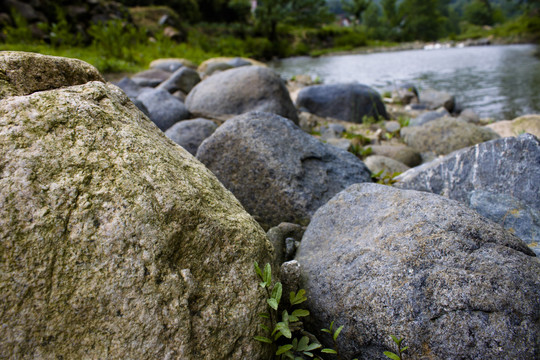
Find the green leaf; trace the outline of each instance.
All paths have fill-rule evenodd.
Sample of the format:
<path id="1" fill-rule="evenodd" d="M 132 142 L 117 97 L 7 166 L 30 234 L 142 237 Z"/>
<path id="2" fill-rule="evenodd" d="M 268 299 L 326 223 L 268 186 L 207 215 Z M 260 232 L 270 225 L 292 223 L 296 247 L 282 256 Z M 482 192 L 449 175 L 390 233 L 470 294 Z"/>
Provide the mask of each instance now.
<path id="1" fill-rule="evenodd" d="M 285 309 L 282 314 L 282 321 L 288 324 L 289 322 L 289 315 L 287 311 Z"/>
<path id="2" fill-rule="evenodd" d="M 254 261 L 254 266 L 256 273 L 261 279 L 261 280 L 263 279 L 263 275 L 261 270 L 257 262 L 258 261 Z"/>
<path id="3" fill-rule="evenodd" d="M 337 351 L 333 349 L 327 348 L 325 348 L 321 350 L 322 353 L 337 354 Z"/>
<path id="4" fill-rule="evenodd" d="M 305 360 L 303 358 L 299 357 L 295 357 L 294 360 Z M 305 354 L 309 356 L 308 354 L 309 354 L 311 353 L 303 353 Z M 313 358 L 313 354 L 311 354 L 311 358 L 312 356 Z"/>
<path id="5" fill-rule="evenodd" d="M 344 326 L 343 325 L 339 327 L 335 332 L 333 336 L 333 340 L 336 341 L 337 337 L 338 337 Z"/>
<path id="6" fill-rule="evenodd" d="M 270 328 L 265 325 L 261 324 L 259 326 L 264 330 L 267 332 L 270 332 L 271 331 Z"/>
<path id="7" fill-rule="evenodd" d="M 306 347 L 306 351 L 309 351 L 317 349 L 321 347 L 322 345 L 318 343 L 312 343 L 310 344 Z"/>
<path id="8" fill-rule="evenodd" d="M 258 315 L 259 317 L 269 319 L 270 317 L 268 313 L 259 313 Z"/>
<path id="9" fill-rule="evenodd" d="M 399 356 L 393 353 L 388 351 L 384 351 L 384 353 L 383 354 L 389 358 L 393 360 L 400 360 Z"/>
<path id="10" fill-rule="evenodd" d="M 269 263 L 267 263 L 264 268 L 263 279 L 263 280 L 266 284 L 266 286 L 270 287 L 271 285 L 271 267 Z"/>
<path id="11" fill-rule="evenodd" d="M 279 305 L 282 295 L 282 284 L 279 282 L 277 282 L 274 286 L 272 292 L 271 297 L 275 299 Z"/>
<path id="12" fill-rule="evenodd" d="M 303 336 L 298 343 L 297 347 L 296 348 L 297 351 L 303 351 L 307 350 L 307 346 L 309 342 L 309 338 L 307 336 Z"/>
<path id="13" fill-rule="evenodd" d="M 297 316 L 292 315 L 289 315 L 289 322 L 295 322 L 300 320 L 296 317 Z"/>
<path id="14" fill-rule="evenodd" d="M 293 317 L 294 316 L 299 317 L 305 317 L 310 315 L 310 312 L 307 310 L 301 309 L 297 309 L 292 312 Z"/>
<path id="15" fill-rule="evenodd" d="M 410 347 L 408 346 L 405 347 L 401 349 L 400 350 L 401 353 L 405 351 Z"/>
<path id="16" fill-rule="evenodd" d="M 260 282 L 259 285 L 263 288 L 265 288 L 267 286 L 266 282 L 262 281 L 264 282 Z"/>
<path id="17" fill-rule="evenodd" d="M 275 330 L 276 330 L 284 336 L 290 339 L 292 336 L 292 334 L 287 324 L 283 322 L 280 322 L 276 324 Z"/>
<path id="18" fill-rule="evenodd" d="M 393 341 L 399 346 L 401 342 L 404 339 L 399 339 L 395 336 L 394 335 L 390 335 Z"/>
<path id="19" fill-rule="evenodd" d="M 309 356 L 309 357 L 313 357 L 313 353 L 306 351 L 302 352 L 303 354 Z"/>
<path id="20" fill-rule="evenodd" d="M 332 334 L 332 332 L 328 329 L 321 329 L 321 331 Z"/>
<path id="21" fill-rule="evenodd" d="M 306 296 L 305 298 L 305 293 L 306 293 L 304 289 L 300 289 L 296 294 L 293 292 L 290 293 L 290 301 L 291 305 L 294 305 L 299 304 L 307 300 Z"/>
<path id="22" fill-rule="evenodd" d="M 276 300 L 272 298 L 268 299 L 267 298 L 267 302 L 269 306 L 273 309 L 277 311 L 278 307 L 278 304 Z"/>
<path id="23" fill-rule="evenodd" d="M 272 340 L 266 337 L 262 336 L 254 336 L 254 339 L 261 342 L 268 343 L 272 344 Z"/>
<path id="24" fill-rule="evenodd" d="M 276 355 L 280 355 L 283 354 L 293 348 L 294 347 L 290 344 L 285 344 L 287 345 L 280 346 L 276 352 Z"/>

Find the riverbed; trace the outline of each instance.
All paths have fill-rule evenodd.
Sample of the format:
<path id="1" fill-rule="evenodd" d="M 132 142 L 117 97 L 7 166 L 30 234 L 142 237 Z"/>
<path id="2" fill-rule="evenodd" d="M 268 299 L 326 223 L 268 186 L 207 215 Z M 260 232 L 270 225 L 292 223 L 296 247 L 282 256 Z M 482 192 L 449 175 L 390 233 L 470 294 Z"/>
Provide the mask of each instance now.
<path id="1" fill-rule="evenodd" d="M 414 83 L 420 91 L 425 88 L 430 88 L 447 91 L 454 94 L 461 108 L 471 108 L 484 118 L 491 118 L 495 120 L 512 119 L 518 116 L 533 113 L 540 113 L 540 59 L 534 56 L 536 45 L 504 45 L 480 46 L 431 50 L 413 50 L 368 54 L 326 56 L 317 58 L 299 57 L 280 60 L 272 63 L 272 67 L 286 79 L 299 74 L 308 74 L 315 78 L 319 77 L 325 84 L 356 81 L 368 85 L 382 92 L 390 89 L 399 83 Z"/>

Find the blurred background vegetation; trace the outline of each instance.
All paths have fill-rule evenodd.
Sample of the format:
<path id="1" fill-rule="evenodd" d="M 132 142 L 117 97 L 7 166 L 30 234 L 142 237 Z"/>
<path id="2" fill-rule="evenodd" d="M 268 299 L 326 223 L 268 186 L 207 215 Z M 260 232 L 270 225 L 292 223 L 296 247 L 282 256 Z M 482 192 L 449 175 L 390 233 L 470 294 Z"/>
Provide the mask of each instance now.
<path id="1" fill-rule="evenodd" d="M 187 58 L 197 63 L 214 56 L 242 56 L 265 60 L 277 57 L 304 55 L 315 56 L 330 52 L 349 51 L 365 47 L 392 46 L 402 42 L 423 41 L 460 41 L 484 38 L 503 43 L 538 42 L 540 38 L 540 0 L 210 0 L 57 0 L 0 0 L 0 50 L 34 51 L 46 54 L 79 58 L 91 63 L 103 72 L 134 72 L 146 67 L 155 58 L 172 57 Z"/>

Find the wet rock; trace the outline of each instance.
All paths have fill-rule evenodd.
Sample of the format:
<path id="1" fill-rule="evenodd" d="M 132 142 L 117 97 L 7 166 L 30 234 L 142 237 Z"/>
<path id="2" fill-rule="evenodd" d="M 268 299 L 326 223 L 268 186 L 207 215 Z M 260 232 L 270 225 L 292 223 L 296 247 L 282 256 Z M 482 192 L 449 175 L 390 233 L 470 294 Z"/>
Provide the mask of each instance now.
<path id="1" fill-rule="evenodd" d="M 253 261 L 266 262 L 271 260 L 270 245 L 264 233 L 237 201 L 202 164 L 167 138 L 135 107 L 118 87 L 100 82 L 91 83 L 2 99 L 0 103 L 0 225 L 0 315 L 0 353 L 7 358 L 166 359 L 260 359 L 269 357 L 268 349 L 251 338 L 257 333 L 258 313 L 266 308 L 264 294 L 253 285 Z"/>
<path id="2" fill-rule="evenodd" d="M 261 111 L 273 113 L 283 116 L 296 122 L 298 118 L 297 113 L 283 82 L 277 73 L 270 69 L 256 66 L 246 66 L 225 71 L 207 78 L 194 87 L 186 99 L 186 105 L 191 113 L 208 117 L 213 117 L 221 115 L 235 115 L 253 111 Z"/>
<path id="3" fill-rule="evenodd" d="M 304 109 L 309 112 L 322 117 L 330 117 L 350 122 L 362 123 L 364 117 L 388 118 L 385 106 L 379 94 L 374 90 L 368 86 L 356 83 L 350 83 L 348 84 L 316 85 L 303 88 L 298 94 L 296 102 L 297 106 Z"/>
<path id="4" fill-rule="evenodd" d="M 492 358 L 535 359 L 540 350 L 538 325 L 540 309 L 540 263 L 525 243 L 496 224 L 460 203 L 434 194 L 396 189 L 389 186 L 370 184 L 355 184 L 338 194 L 316 212 L 304 235 L 296 259 L 301 265 L 301 286 L 309 295 L 306 305 L 311 313 L 308 330 L 317 332 L 331 322 L 345 326 L 337 340 L 342 358 L 384 359 L 383 350 L 396 351 L 390 335 L 404 336 L 409 358 L 464 359 Z M 332 346 L 332 340 L 321 335 L 327 346 Z"/>
<path id="5" fill-rule="evenodd" d="M 165 135 L 192 154 L 195 155 L 200 144 L 207 138 L 217 129 L 217 125 L 213 121 L 201 118 L 198 119 L 186 120 L 178 122 L 165 131 Z"/>
<path id="6" fill-rule="evenodd" d="M 266 229 L 284 222 L 305 223 L 317 209 L 335 194 L 353 183 L 371 181 L 370 173 L 362 161 L 352 154 L 332 146 L 328 146 L 303 131 L 287 119 L 273 114 L 253 112 L 245 114 L 228 120 L 200 145 L 197 156 L 243 204 L 247 211 L 255 217 Z"/>
<path id="7" fill-rule="evenodd" d="M 540 141 L 532 135 L 525 134 L 516 138 L 512 137 L 499 139 L 480 144 L 454 153 L 403 173 L 398 179 L 397 187 L 432 192 L 457 200 L 474 208 L 483 215 L 508 228 L 538 251 L 539 247 L 540 235 L 536 230 L 540 225 L 540 181 Z"/>

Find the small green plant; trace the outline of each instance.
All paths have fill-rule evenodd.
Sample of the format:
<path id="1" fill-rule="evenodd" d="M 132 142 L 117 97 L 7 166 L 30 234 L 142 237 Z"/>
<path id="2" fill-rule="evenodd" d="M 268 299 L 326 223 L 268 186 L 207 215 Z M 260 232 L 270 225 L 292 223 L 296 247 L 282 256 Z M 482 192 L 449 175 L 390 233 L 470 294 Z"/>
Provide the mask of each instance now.
<path id="1" fill-rule="evenodd" d="M 381 171 L 372 174 L 371 177 L 377 182 L 375 183 L 386 185 L 392 185 L 398 181 L 395 178 L 401 174 L 401 172 L 397 172 L 391 173 L 385 172 L 385 170 L 381 170 Z"/>
<path id="2" fill-rule="evenodd" d="M 282 359 L 290 359 L 294 360 L 303 359 L 297 355 L 314 356 L 312 351 L 321 347 L 320 343 L 309 343 L 309 338 L 303 335 L 300 339 L 292 337 L 294 331 L 302 328 L 300 318 L 309 316 L 309 311 L 304 309 L 291 309 L 296 305 L 300 304 L 307 300 L 305 296 L 305 289 L 300 289 L 297 293 L 291 292 L 289 296 L 291 314 L 285 309 L 281 314 L 281 319 L 278 319 L 278 311 L 282 295 L 282 285 L 279 281 L 272 285 L 271 266 L 267 263 L 262 271 L 256 261 L 254 264 L 255 271 L 261 281 L 259 285 L 265 289 L 268 297 L 266 301 L 269 308 L 267 313 L 258 314 L 262 318 L 270 321 L 270 327 L 264 324 L 259 325 L 266 332 L 266 336 L 255 336 L 254 339 L 264 343 L 274 344 L 277 348 L 275 355 Z M 278 341 L 282 336 L 291 341 Z"/>
<path id="3" fill-rule="evenodd" d="M 405 116 L 399 116 L 397 120 L 399 123 L 401 127 L 401 128 L 406 127 L 410 125 L 410 118 Z"/>
<path id="4" fill-rule="evenodd" d="M 408 346 L 402 348 L 402 343 L 404 339 L 403 337 L 399 339 L 393 335 L 391 335 L 392 340 L 393 340 L 397 347 L 397 354 L 389 351 L 384 351 L 384 355 L 389 358 L 393 360 L 403 360 L 403 354 L 408 348 Z"/>
<path id="5" fill-rule="evenodd" d="M 370 155 L 371 155 L 373 151 L 371 147 L 367 147 L 365 148 L 360 145 L 362 144 L 351 144 L 348 150 L 350 152 L 358 157 L 362 159 L 364 159 Z"/>
<path id="6" fill-rule="evenodd" d="M 316 76 L 316 77 L 313 81 L 314 84 L 322 84 L 323 81 L 322 80 L 319 76 Z"/>
<path id="7" fill-rule="evenodd" d="M 386 91 L 382 93 L 382 97 L 387 98 L 391 98 L 392 96 L 391 92 L 390 91 Z"/>

